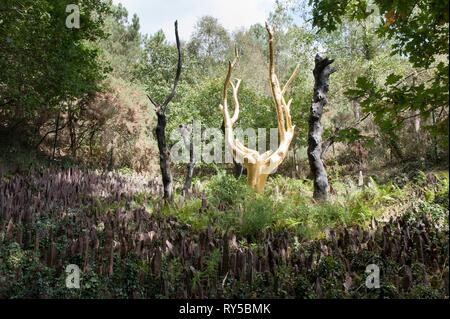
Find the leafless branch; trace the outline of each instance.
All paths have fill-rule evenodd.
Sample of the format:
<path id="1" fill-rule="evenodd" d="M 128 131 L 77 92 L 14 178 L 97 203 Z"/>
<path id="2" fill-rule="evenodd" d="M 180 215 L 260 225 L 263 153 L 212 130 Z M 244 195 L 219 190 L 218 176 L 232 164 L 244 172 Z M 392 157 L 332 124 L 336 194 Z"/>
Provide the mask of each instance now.
<path id="1" fill-rule="evenodd" d="M 174 85 L 171 92 L 166 98 L 166 99 L 162 105 L 163 108 L 166 108 L 167 106 L 172 100 L 175 96 L 177 87 L 180 79 L 182 67 L 182 56 L 181 47 L 178 30 L 178 21 L 176 21 L 175 24 L 175 31 L 177 48 L 178 54 L 178 58 L 176 75 L 174 83 Z"/>

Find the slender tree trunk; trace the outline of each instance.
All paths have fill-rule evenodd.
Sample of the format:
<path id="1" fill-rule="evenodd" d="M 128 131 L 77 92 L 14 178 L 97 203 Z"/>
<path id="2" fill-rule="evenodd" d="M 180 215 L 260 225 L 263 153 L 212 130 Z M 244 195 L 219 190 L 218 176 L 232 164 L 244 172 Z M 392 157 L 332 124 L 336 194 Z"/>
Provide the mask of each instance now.
<path id="1" fill-rule="evenodd" d="M 327 103 L 327 94 L 329 90 L 329 76 L 337 70 L 330 65 L 335 61 L 324 58 L 317 54 L 315 61 L 314 78 L 315 78 L 314 95 L 310 111 L 309 124 L 308 147 L 308 157 L 311 171 L 314 181 L 314 199 L 321 201 L 326 201 L 328 197 L 328 191 L 329 185 L 327 175 L 324 164 L 321 157 L 322 151 L 322 138 L 323 128 L 321 124 L 321 119 L 324 109 L 324 107 Z"/>
<path id="2" fill-rule="evenodd" d="M 173 183 L 170 165 L 171 162 L 170 157 L 170 151 L 166 143 L 166 132 L 165 134 L 167 124 L 165 112 L 160 108 L 156 111 L 157 117 L 157 121 L 156 134 L 158 145 L 160 157 L 160 166 L 164 191 L 163 199 L 167 202 L 171 202 L 173 198 Z"/>
<path id="3" fill-rule="evenodd" d="M 148 98 L 155 107 L 157 118 L 156 137 L 157 139 L 160 157 L 160 166 L 164 191 L 163 199 L 166 203 L 173 201 L 173 184 L 171 171 L 171 167 L 170 151 L 166 143 L 166 128 L 167 124 L 166 117 L 166 108 L 176 95 L 176 90 L 180 79 L 182 68 L 182 57 L 181 46 L 178 31 L 178 22 L 175 20 L 175 31 L 178 56 L 178 60 L 176 73 L 173 88 L 162 104 L 155 101 L 148 94 Z"/>
<path id="4" fill-rule="evenodd" d="M 433 135 L 433 143 L 434 157 L 434 161 L 437 162 L 438 158 L 438 143 L 436 135 Z M 436 114 L 434 109 L 432 112 L 432 123 L 433 127 L 436 127 L 437 122 L 436 119 Z"/>
<path id="5" fill-rule="evenodd" d="M 353 100 L 352 103 L 353 107 L 353 111 L 355 118 L 356 121 L 360 121 L 361 117 L 361 108 L 360 104 L 358 100 Z"/>
<path id="6" fill-rule="evenodd" d="M 76 157 L 77 149 L 76 132 L 75 123 L 75 119 L 73 113 L 74 112 L 69 111 L 68 125 L 69 129 L 70 139 L 70 147 L 72 158 L 75 159 Z"/>
<path id="7" fill-rule="evenodd" d="M 234 174 L 235 178 L 239 178 L 245 174 L 245 170 L 243 165 L 242 164 L 237 162 L 233 159 L 234 167 Z"/>
<path id="8" fill-rule="evenodd" d="M 293 142 L 293 148 L 292 165 L 291 172 L 292 178 L 295 178 L 296 176 L 296 145 L 296 141 L 294 137 Z"/>
<path id="9" fill-rule="evenodd" d="M 185 126 L 181 126 L 181 132 L 185 146 L 189 148 L 189 162 L 187 166 L 187 170 L 184 184 L 182 193 L 185 198 L 189 195 L 192 183 L 193 176 L 195 164 L 194 151 L 193 131 L 193 127 L 192 125 L 190 129 Z"/>
<path id="10" fill-rule="evenodd" d="M 93 156 L 93 143 L 96 132 L 96 129 L 95 129 L 91 132 L 89 140 L 89 150 L 90 156 Z"/>
<path id="11" fill-rule="evenodd" d="M 193 175 L 194 173 L 195 163 L 193 159 L 193 155 L 192 156 L 191 154 L 190 156 L 190 161 L 187 166 L 187 170 L 186 174 L 185 181 L 183 188 L 183 194 L 185 197 L 189 195 L 192 184 Z M 190 154 L 192 151 L 192 154 L 193 154 L 193 148 L 191 145 L 190 150 Z"/>
<path id="12" fill-rule="evenodd" d="M 56 119 L 55 130 L 54 142 L 53 145 L 52 160 L 56 159 L 55 158 L 56 149 L 57 145 L 58 137 L 59 125 L 60 117 L 60 113 L 59 111 Z"/>
<path id="13" fill-rule="evenodd" d="M 114 145 L 111 145 L 111 148 L 109 152 L 108 169 L 109 173 L 110 172 L 114 169 Z"/>
<path id="14" fill-rule="evenodd" d="M 420 114 L 420 110 L 416 110 L 415 113 L 414 124 L 414 128 L 415 132 L 417 135 L 418 141 L 420 137 L 421 119 Z M 413 78 L 413 87 L 417 86 L 416 85 L 417 78 L 415 75 Z"/>
<path id="15" fill-rule="evenodd" d="M 397 158 L 400 162 L 404 161 L 404 156 L 399 144 L 396 136 L 389 135 L 388 137 L 388 141 L 391 151 L 391 161 L 393 161 L 393 157 Z"/>

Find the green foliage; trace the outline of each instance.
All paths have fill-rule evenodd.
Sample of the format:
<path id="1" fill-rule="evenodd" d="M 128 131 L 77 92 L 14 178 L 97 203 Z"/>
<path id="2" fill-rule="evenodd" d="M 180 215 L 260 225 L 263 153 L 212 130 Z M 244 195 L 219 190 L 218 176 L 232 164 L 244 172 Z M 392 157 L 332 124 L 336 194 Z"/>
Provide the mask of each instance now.
<path id="1" fill-rule="evenodd" d="M 222 255 L 220 249 L 215 249 L 205 258 L 202 269 L 194 270 L 194 275 L 192 281 L 192 288 L 195 290 L 199 290 L 200 287 L 204 285 L 208 282 L 212 282 L 217 280 L 219 273 L 219 269 Z M 211 297 L 215 297 L 213 294 Z M 211 292 L 214 294 L 214 291 Z"/>
<path id="2" fill-rule="evenodd" d="M 225 55 L 230 48 L 230 38 L 226 29 L 219 23 L 217 19 L 211 16 L 205 16 L 199 19 L 195 27 L 195 30 L 189 43 L 187 48 L 190 55 L 202 58 L 205 62 L 206 71 L 209 65 L 211 67 L 218 62 L 224 62 Z"/>
<path id="3" fill-rule="evenodd" d="M 163 213 L 167 216 L 171 216 L 175 217 L 180 221 L 193 227 L 193 229 L 198 230 L 205 229 L 208 225 L 210 220 L 211 214 L 202 213 L 201 210 L 202 205 L 201 200 L 197 199 L 193 199 L 185 203 L 179 208 L 167 208 Z"/>
<path id="4" fill-rule="evenodd" d="M 83 26 L 79 29 L 68 29 L 65 25 L 67 0 L 49 1 L 45 0 L 16 2 L 7 0 L 2 2 L 0 6 L 1 15 L 0 30 L 0 49 L 2 53 L 0 60 L 0 67 L 4 70 L 0 76 L 0 110 L 1 122 L 5 123 L 1 130 L 10 129 L 19 121 L 29 121 L 34 124 L 43 118 L 47 120 L 49 116 L 68 106 L 63 104 L 81 97 L 85 94 L 99 89 L 99 82 L 104 76 L 105 66 L 98 60 L 99 52 L 95 41 L 105 36 L 102 27 L 108 8 L 105 3 L 93 0 L 80 1 L 80 22 Z M 96 13 L 97 19 L 92 19 L 93 13 Z"/>
<path id="5" fill-rule="evenodd" d="M 385 19 L 380 19 L 379 32 L 387 37 L 395 40 L 396 53 L 408 55 L 412 63 L 417 67 L 427 67 L 434 62 L 436 55 L 443 54 L 448 54 L 448 24 L 449 20 L 448 9 L 448 2 L 442 1 L 425 0 L 417 1 L 412 0 L 395 2 L 387 0 L 377 0 L 371 3 L 365 0 L 310 0 L 313 10 L 314 25 L 320 28 L 324 28 L 328 31 L 334 31 L 343 22 L 345 17 L 355 20 L 364 20 L 377 12 Z"/>
<path id="6" fill-rule="evenodd" d="M 347 91 L 347 97 L 355 99 L 360 99 L 362 108 L 365 112 L 373 114 L 375 121 L 383 131 L 388 131 L 397 130 L 405 125 L 406 121 L 414 117 L 410 114 L 405 116 L 410 111 L 417 111 L 420 117 L 426 119 L 430 119 L 433 113 L 448 107 L 448 66 L 441 62 L 436 66 L 436 70 L 433 76 L 431 84 L 424 83 L 409 85 L 401 85 L 405 80 L 403 76 L 394 74 L 390 74 L 387 78 L 384 86 L 379 86 L 372 80 L 360 76 L 357 81 L 357 87 Z M 427 127 L 433 135 L 441 137 L 441 142 L 443 146 L 448 145 L 448 126 L 443 124 L 448 122 L 446 118 L 440 117 L 437 123 Z"/>
<path id="7" fill-rule="evenodd" d="M 228 209 L 233 206 L 236 206 L 243 203 L 249 191 L 248 187 L 243 180 L 239 180 L 228 174 L 227 175 L 225 171 L 221 171 L 210 180 L 207 191 L 207 194 L 211 205 L 216 208 L 220 207 L 223 209 Z"/>
<path id="8" fill-rule="evenodd" d="M 186 202 L 180 207 L 167 210 L 167 216 L 172 216 L 190 225 L 196 230 L 205 229 L 211 225 L 224 232 L 231 229 L 253 242 L 258 239 L 259 234 L 266 229 L 273 229 L 277 231 L 291 230 L 303 238 L 313 239 L 322 237 L 328 229 L 336 227 L 358 225 L 367 227 L 373 218 L 377 219 L 401 210 L 404 204 L 410 196 L 420 196 L 415 194 L 417 186 L 410 181 L 401 188 L 391 183 L 379 184 L 371 178 L 366 187 L 360 188 L 344 183 L 333 183 L 336 193 L 330 202 L 322 203 L 314 203 L 311 198 L 312 190 L 312 183 L 278 176 L 269 180 L 265 194 L 259 195 L 252 192 L 248 189 L 245 183 L 221 172 L 206 184 L 208 211 L 202 211 L 202 200 L 194 199 Z M 419 209 L 424 212 L 428 210 L 436 221 L 444 222 L 446 207 L 439 203 L 448 190 L 444 185 L 449 181 L 443 176 L 441 182 L 443 186 L 434 186 L 421 191 L 420 194 L 431 193 L 430 203 Z M 417 197 L 418 202 L 423 201 Z"/>
<path id="9" fill-rule="evenodd" d="M 137 72 L 137 77 L 145 84 L 148 89 L 149 95 L 159 103 L 162 103 L 172 88 L 176 72 L 177 62 L 177 48 L 169 44 L 164 33 L 160 31 L 145 41 L 145 57 Z"/>
<path id="10" fill-rule="evenodd" d="M 373 77 L 359 74 L 355 89 L 347 90 L 347 96 L 351 99 L 360 100 L 365 113 L 373 113 L 375 122 L 381 130 L 390 134 L 402 128 L 408 119 L 419 117 L 423 119 L 428 119 L 433 115 L 433 122 L 428 128 L 429 132 L 439 139 L 444 150 L 448 148 L 448 29 L 449 23 L 448 2 L 427 0 L 415 1 L 403 1 L 397 2 L 378 0 L 371 3 L 364 0 L 347 1 L 325 0 L 310 0 L 313 10 L 314 25 L 329 31 L 334 31 L 347 19 L 361 21 L 366 21 L 375 16 L 379 16 L 377 30 L 379 36 L 392 40 L 393 51 L 391 55 L 407 56 L 414 69 L 410 75 L 404 75 L 392 73 L 387 74 L 385 83 L 377 84 Z M 430 75 L 418 76 L 428 69 L 433 69 Z M 435 113 L 441 114 L 439 118 Z"/>
<path id="11" fill-rule="evenodd" d="M 173 258 L 168 256 L 164 256 L 162 263 L 161 269 L 163 280 L 167 281 L 167 289 L 168 289 L 167 293 L 170 295 L 175 295 L 181 283 L 181 264 L 179 258 Z"/>
<path id="12" fill-rule="evenodd" d="M 129 81 L 135 78 L 140 63 L 143 57 L 141 45 L 144 37 L 140 34 L 140 22 L 138 16 L 134 14 L 129 24 L 127 10 L 119 2 L 118 6 L 110 5 L 110 14 L 105 18 L 104 32 L 109 36 L 99 41 L 99 45 L 102 50 L 102 55 L 108 62 L 111 68 L 110 74 L 117 78 L 121 78 Z"/>
<path id="13" fill-rule="evenodd" d="M 280 204 L 279 213 L 277 216 L 276 229 L 281 230 L 285 229 L 285 228 L 294 230 L 297 234 L 303 238 L 314 238 L 321 237 L 324 231 L 329 227 L 333 227 L 337 225 L 342 224 L 346 221 L 346 208 L 339 204 L 326 203 L 314 205 L 314 204 L 299 203 L 299 204 L 294 201 L 285 200 L 285 202 Z"/>
<path id="14" fill-rule="evenodd" d="M 0 298 L 178 298 L 193 297 L 290 298 L 437 298 L 448 295 L 442 280 L 448 272 L 448 173 L 425 173 L 431 157 L 435 163 L 448 147 L 448 1 L 310 0 L 305 16 L 312 14 L 313 26 L 293 15 L 288 2 L 278 2 L 268 20 L 276 29 L 276 70 L 283 85 L 298 62 L 302 69 L 286 96 L 293 97 L 292 114 L 297 133 L 292 148 L 301 159 L 288 157 L 280 171 L 269 178 L 264 194 L 255 194 L 244 182 L 219 169 L 218 175 L 209 173 L 215 166 L 196 162 L 195 186 L 189 199 L 176 194 L 173 205 L 162 205 L 155 189 L 150 189 L 154 175 L 142 177 L 130 187 L 136 171 L 154 172 L 158 160 L 152 135 L 154 111 L 145 95 L 149 93 L 159 103 L 172 88 L 178 57 L 172 34 L 141 35 L 139 18 L 135 14 L 129 21 L 127 9 L 110 1 L 79 0 L 82 28 L 70 30 L 64 26 L 66 1 L 30 0 L 19 1 L 3 0 L 0 5 L 0 142 L 12 144 L 0 148 L 0 201 L 8 202 L 0 212 Z M 199 19 L 193 36 L 183 46 L 183 72 L 176 96 L 168 111 L 168 135 L 180 125 L 200 120 L 203 127 L 221 127 L 223 118 L 219 110 L 227 64 L 237 43 L 241 58 L 232 77 L 243 79 L 239 94 L 241 113 L 236 128 L 271 128 L 277 126 L 267 71 L 268 50 L 266 29 L 259 24 L 230 33 L 213 16 Z M 308 115 L 313 87 L 313 57 L 319 50 L 336 59 L 339 70 L 332 78 L 328 104 L 323 119 L 325 143 L 336 146 L 332 154 L 323 154 L 332 187 L 328 203 L 312 201 L 312 181 L 283 176 L 292 164 L 292 174 L 306 177 L 304 149 L 308 138 Z M 364 289 L 365 267 L 374 262 L 383 269 L 382 288 L 375 290 Z M 81 290 L 65 289 L 65 263 L 83 265 Z M 47 164 L 38 152 L 54 155 L 58 166 L 70 169 L 69 173 L 54 172 L 45 178 L 39 167 Z M 99 172 L 79 173 L 76 163 L 89 167 L 114 169 L 107 177 Z M 404 152 L 414 161 L 412 167 L 392 167 L 392 154 L 405 161 Z M 365 186 L 356 186 L 354 180 L 359 170 L 372 174 Z M 19 172 L 25 167 L 36 169 L 29 177 L 3 172 L 4 168 Z M 21 137 L 38 150 L 22 152 Z M 374 220 L 386 220 L 398 218 L 373 230 Z"/>
<path id="15" fill-rule="evenodd" d="M 245 237 L 249 238 L 253 238 L 260 233 L 272 225 L 276 217 L 276 214 L 274 210 L 274 204 L 271 200 L 266 198 L 263 196 L 255 196 L 257 197 L 245 201 L 241 214 L 242 218 L 241 224 L 239 227 L 239 232 Z"/>

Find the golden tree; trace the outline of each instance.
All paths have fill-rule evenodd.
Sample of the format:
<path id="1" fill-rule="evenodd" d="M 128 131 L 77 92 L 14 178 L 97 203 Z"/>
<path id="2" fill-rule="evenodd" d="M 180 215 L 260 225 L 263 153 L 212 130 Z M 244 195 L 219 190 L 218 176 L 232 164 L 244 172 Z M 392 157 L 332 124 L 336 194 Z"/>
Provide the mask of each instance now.
<path id="1" fill-rule="evenodd" d="M 242 163 L 247 170 L 247 183 L 258 192 L 263 192 L 268 176 L 273 173 L 286 157 L 294 135 L 295 126 L 293 125 L 290 110 L 292 99 L 286 102 L 285 95 L 288 88 L 298 74 L 299 68 L 299 64 L 285 86 L 281 88 L 278 77 L 275 72 L 274 35 L 273 28 L 266 23 L 266 28 L 269 35 L 269 67 L 270 83 L 272 94 L 276 108 L 280 141 L 279 147 L 275 152 L 271 151 L 261 154 L 257 151 L 248 148 L 237 139 L 234 138 L 233 127 L 239 117 L 240 107 L 238 95 L 239 88 L 241 83 L 241 79 L 231 80 L 232 73 L 239 59 L 238 51 L 236 48 L 235 59 L 229 65 L 223 91 L 223 100 L 220 108 L 224 117 L 225 137 L 226 143 L 231 150 L 234 158 L 237 162 Z M 231 85 L 234 104 L 234 113 L 231 118 L 228 108 L 227 93 L 229 85 Z"/>

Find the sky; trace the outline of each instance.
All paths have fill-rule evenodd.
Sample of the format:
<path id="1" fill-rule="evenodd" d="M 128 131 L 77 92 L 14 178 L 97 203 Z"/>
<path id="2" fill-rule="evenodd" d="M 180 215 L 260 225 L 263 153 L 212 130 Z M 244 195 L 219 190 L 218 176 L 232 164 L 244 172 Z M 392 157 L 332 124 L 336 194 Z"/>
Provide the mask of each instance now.
<path id="1" fill-rule="evenodd" d="M 135 12 L 140 17 L 141 33 L 151 34 L 161 29 L 165 32 L 169 39 L 174 37 L 174 21 L 178 19 L 179 27 L 179 32 L 181 40 L 188 40 L 194 29 L 195 24 L 200 17 L 207 15 L 211 15 L 218 19 L 221 24 L 229 31 L 234 31 L 244 27 L 248 27 L 256 23 L 263 23 L 268 18 L 269 14 L 275 6 L 275 0 L 113 0 L 114 5 L 120 3 L 128 10 L 130 19 Z"/>

